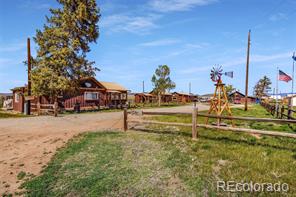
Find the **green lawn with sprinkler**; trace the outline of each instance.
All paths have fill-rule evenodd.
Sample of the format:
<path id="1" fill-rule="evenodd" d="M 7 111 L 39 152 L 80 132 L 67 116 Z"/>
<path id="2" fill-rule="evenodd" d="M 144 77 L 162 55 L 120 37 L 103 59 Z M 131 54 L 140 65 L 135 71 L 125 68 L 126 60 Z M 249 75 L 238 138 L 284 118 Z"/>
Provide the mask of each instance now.
<path id="1" fill-rule="evenodd" d="M 27 196 L 75 196 L 226 196 L 269 196 L 292 195 L 296 193 L 296 140 L 288 138 L 279 138 L 263 136 L 256 136 L 198 128 L 199 138 L 195 141 L 191 139 L 191 128 L 161 127 L 154 127 L 154 130 L 145 132 L 137 131 L 117 132 L 96 132 L 83 134 L 72 139 L 65 147 L 60 149 L 44 169 L 41 175 L 33 178 L 24 177 L 25 183 L 21 186 L 27 190 Z M 254 191 L 236 194 L 217 190 L 217 181 L 233 181 L 237 183 L 288 183 L 289 189 L 288 193 L 268 192 L 258 193 Z M 258 117 L 270 117 L 267 113 L 258 106 L 254 106 L 246 113 L 239 109 L 233 109 L 234 115 L 254 115 Z M 169 121 L 190 121 L 188 117 L 177 117 L 170 117 Z M 261 127 L 278 130 L 278 126 L 272 125 L 265 125 Z M 161 116 L 156 119 L 168 121 L 166 117 Z"/>

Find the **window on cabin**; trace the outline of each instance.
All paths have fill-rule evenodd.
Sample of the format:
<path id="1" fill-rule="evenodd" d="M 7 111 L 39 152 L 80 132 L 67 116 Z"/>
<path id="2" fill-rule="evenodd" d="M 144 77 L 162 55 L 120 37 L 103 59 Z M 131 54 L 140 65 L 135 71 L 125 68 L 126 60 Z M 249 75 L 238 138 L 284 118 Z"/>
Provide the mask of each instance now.
<path id="1" fill-rule="evenodd" d="M 111 93 L 111 100 L 119 100 L 119 94 L 117 93 Z"/>
<path id="2" fill-rule="evenodd" d="M 98 100 L 99 98 L 99 93 L 97 92 L 85 92 L 84 95 L 84 99 L 87 100 Z"/>
<path id="3" fill-rule="evenodd" d="M 124 93 L 122 94 L 121 95 L 121 99 L 123 100 L 127 99 L 126 96 L 126 94 Z"/>
<path id="4" fill-rule="evenodd" d="M 18 103 L 20 99 L 20 95 L 17 93 L 15 93 L 15 102 Z"/>

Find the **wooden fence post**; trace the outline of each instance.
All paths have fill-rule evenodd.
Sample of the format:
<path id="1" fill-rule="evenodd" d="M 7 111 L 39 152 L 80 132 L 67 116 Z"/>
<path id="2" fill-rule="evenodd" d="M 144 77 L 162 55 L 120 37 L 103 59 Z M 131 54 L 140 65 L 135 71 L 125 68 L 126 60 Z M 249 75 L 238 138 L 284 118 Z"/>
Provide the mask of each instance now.
<path id="1" fill-rule="evenodd" d="M 192 137 L 193 139 L 197 139 L 198 135 L 197 130 L 197 118 L 198 108 L 194 107 L 192 113 Z"/>
<path id="2" fill-rule="evenodd" d="M 289 108 L 288 107 L 287 114 L 287 119 L 292 119 L 292 110 Z"/>
<path id="3" fill-rule="evenodd" d="M 37 115 L 40 116 L 41 112 L 41 107 L 40 102 L 38 97 L 37 108 Z"/>
<path id="4" fill-rule="evenodd" d="M 281 108 L 280 119 L 283 119 L 283 117 L 285 109 L 284 105 L 283 104 Z"/>
<path id="5" fill-rule="evenodd" d="M 127 108 L 125 106 L 124 111 L 124 119 L 123 117 L 124 121 L 124 131 L 127 131 L 128 129 L 127 117 L 128 118 Z"/>

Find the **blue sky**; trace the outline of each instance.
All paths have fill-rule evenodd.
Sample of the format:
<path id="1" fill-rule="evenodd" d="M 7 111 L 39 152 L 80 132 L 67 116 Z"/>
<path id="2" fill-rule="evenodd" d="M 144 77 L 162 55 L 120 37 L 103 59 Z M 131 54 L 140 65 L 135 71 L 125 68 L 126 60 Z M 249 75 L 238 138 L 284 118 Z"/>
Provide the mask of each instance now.
<path id="1" fill-rule="evenodd" d="M 176 84 L 176 91 L 188 92 L 188 83 L 192 83 L 192 92 L 200 94 L 213 92 L 214 86 L 209 77 L 209 72 L 213 65 L 218 64 L 222 65 L 225 71 L 234 71 L 234 79 L 223 77 L 225 83 L 234 85 L 237 89 L 244 91 L 247 38 L 248 29 L 252 29 L 251 44 L 249 89 L 250 93 L 256 82 L 264 75 L 270 76 L 275 87 L 276 71 L 277 66 L 286 73 L 291 74 L 292 70 L 292 54 L 296 49 L 296 1 L 291 0 L 146 0 L 97 0 L 102 16 L 99 23 L 100 31 L 100 36 L 96 44 L 92 44 L 88 58 L 95 61 L 97 66 L 102 70 L 96 76 L 98 80 L 118 82 L 134 92 L 142 91 L 142 81 L 145 81 L 146 92 L 152 89 L 151 79 L 156 67 L 161 64 L 168 64 L 171 68 L 171 78 Z M 26 69 L 22 62 L 26 57 L 26 38 L 35 36 L 36 29 L 41 29 L 45 21 L 45 15 L 49 14 L 49 8 L 58 6 L 55 0 L 0 0 L 0 92 L 8 92 L 12 87 L 25 85 L 26 81 Z M 279 82 L 279 92 L 285 92 L 291 91 L 291 83 Z M 32 42 L 32 55 L 36 54 L 36 46 Z"/>

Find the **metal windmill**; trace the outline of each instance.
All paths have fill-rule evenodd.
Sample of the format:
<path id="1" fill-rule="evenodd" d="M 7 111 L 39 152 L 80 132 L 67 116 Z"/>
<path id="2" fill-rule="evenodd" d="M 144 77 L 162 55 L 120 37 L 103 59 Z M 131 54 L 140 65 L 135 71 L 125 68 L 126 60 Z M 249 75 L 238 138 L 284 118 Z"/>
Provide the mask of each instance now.
<path id="1" fill-rule="evenodd" d="M 226 110 L 226 111 L 229 116 L 233 116 L 232 115 L 229 105 L 228 96 L 225 89 L 225 84 L 222 83 L 222 79 L 221 79 L 223 75 L 233 78 L 233 71 L 229 72 L 223 72 L 222 66 L 216 65 L 218 66 L 214 66 L 211 70 L 210 76 L 212 81 L 216 83 L 215 86 L 215 91 L 212 99 L 211 100 L 211 104 L 208 114 L 215 113 L 215 115 L 221 116 L 224 111 Z M 217 125 L 220 126 L 221 122 L 221 118 L 218 118 L 217 121 Z M 206 120 L 206 125 L 208 122 L 208 117 Z M 233 120 L 232 123 L 233 125 Z"/>

